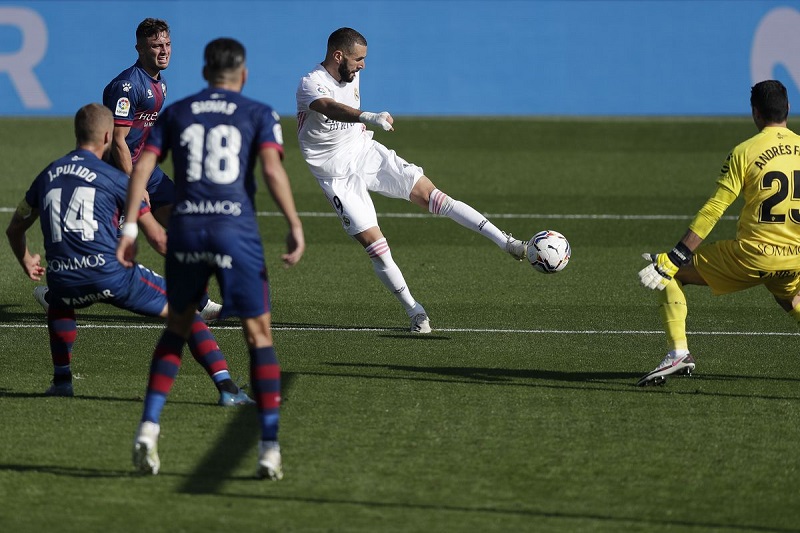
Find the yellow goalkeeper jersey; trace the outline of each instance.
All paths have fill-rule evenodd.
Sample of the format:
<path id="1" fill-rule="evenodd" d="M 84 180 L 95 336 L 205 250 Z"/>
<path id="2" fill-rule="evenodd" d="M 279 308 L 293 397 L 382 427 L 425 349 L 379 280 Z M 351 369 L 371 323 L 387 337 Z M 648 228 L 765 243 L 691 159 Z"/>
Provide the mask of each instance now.
<path id="1" fill-rule="evenodd" d="M 788 268 L 800 262 L 800 136 L 785 127 L 766 127 L 756 135 L 735 147 L 723 165 L 717 183 L 717 190 L 696 216 L 689 228 L 702 238 L 706 237 L 728 206 L 739 196 L 743 195 L 744 205 L 739 216 L 736 238 L 754 254 L 774 265 L 778 263 Z"/>

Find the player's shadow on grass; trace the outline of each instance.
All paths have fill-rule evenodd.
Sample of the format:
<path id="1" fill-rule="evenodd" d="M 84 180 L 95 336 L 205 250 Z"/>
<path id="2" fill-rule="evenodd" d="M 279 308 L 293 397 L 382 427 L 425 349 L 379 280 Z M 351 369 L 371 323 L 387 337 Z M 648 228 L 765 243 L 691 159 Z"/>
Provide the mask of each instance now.
<path id="1" fill-rule="evenodd" d="M 6 464 L 0 463 L 0 471 L 4 471 L 22 473 L 41 473 L 78 478 L 112 478 L 129 477 L 135 474 L 130 470 L 112 470 L 93 468 L 52 465 L 36 465 Z"/>
<path id="2" fill-rule="evenodd" d="M 179 492 L 190 494 L 214 494 L 219 492 L 226 481 L 233 479 L 255 479 L 257 445 L 259 440 L 259 428 L 254 406 L 236 407 L 237 411 L 215 441 L 208 442 L 208 451 L 179 489 Z M 290 372 L 283 372 L 281 376 L 281 396 L 286 400 L 292 387 L 294 375 Z M 249 470 L 254 474 L 245 478 L 230 475 L 243 461 L 250 461 Z"/>
<path id="3" fill-rule="evenodd" d="M 384 338 L 407 339 L 423 342 L 434 341 L 441 341 L 450 340 L 451 337 L 442 335 L 432 334 L 426 334 L 422 335 L 417 333 L 413 333 L 409 331 L 405 331 L 404 333 L 378 335 L 378 337 Z"/>
<path id="4" fill-rule="evenodd" d="M 638 379 L 642 373 L 624 372 L 574 372 L 532 369 L 511 369 L 480 367 L 431 367 L 387 364 L 351 363 L 337 363 L 331 362 L 326 364 L 334 367 L 379 368 L 392 372 L 400 372 L 414 374 L 421 374 L 446 378 L 439 381 L 451 382 L 455 377 L 483 383 L 505 383 L 522 380 L 584 382 L 626 379 Z M 390 377 L 388 376 L 371 376 L 375 377 Z"/>
<path id="5" fill-rule="evenodd" d="M 515 516 L 535 520 L 545 519 L 556 525 L 555 529 L 580 530 L 579 528 L 569 527 L 579 521 L 594 521 L 604 525 L 601 529 L 623 531 L 635 526 L 636 531 L 659 530 L 666 527 L 678 530 L 687 530 L 698 529 L 715 531 L 720 530 L 772 533 L 787 533 L 796 532 L 796 528 L 773 527 L 756 524 L 743 524 L 685 519 L 679 516 L 675 517 L 658 516 L 654 518 L 597 512 L 585 509 L 572 511 L 562 511 L 520 507 L 512 508 L 482 504 L 474 506 L 445 503 L 415 501 L 413 497 L 405 501 L 399 497 L 396 501 L 381 501 L 378 497 L 371 499 L 348 498 L 345 492 L 339 497 L 316 497 L 312 495 L 277 494 L 260 494 L 229 492 L 218 496 L 222 498 L 249 499 L 260 503 L 271 502 L 309 504 L 320 506 L 358 507 L 371 510 L 376 514 L 382 514 L 383 510 L 410 513 L 448 512 L 457 515 L 473 514 L 480 517 L 496 517 L 499 521 L 502 517 Z M 537 522 L 528 522 L 533 526 L 526 529 L 531 531 L 548 530 L 536 526 Z"/>
<path id="6" fill-rule="evenodd" d="M 9 389 L 0 389 L 0 398 L 17 399 L 50 399 L 54 401 L 65 402 L 93 401 L 114 402 L 132 402 L 138 404 L 143 403 L 143 397 L 139 396 L 124 397 L 114 396 L 108 396 L 86 395 L 76 391 L 75 397 L 56 397 L 48 396 L 43 392 L 29 392 L 13 391 Z M 191 401 L 170 399 L 170 404 L 206 406 L 217 406 L 213 400 L 205 401 Z"/>
<path id="7" fill-rule="evenodd" d="M 120 310 L 118 314 L 101 314 L 89 312 L 79 309 L 76 312 L 76 320 L 79 328 L 81 324 L 92 323 L 154 324 L 163 325 L 165 321 L 163 318 L 155 317 L 147 317 Z M 0 306 L 0 323 L 17 324 L 23 324 L 27 325 L 39 323 L 43 326 L 47 325 L 46 315 L 43 310 L 40 312 L 15 312 L 7 309 L 12 306 Z M 115 311 L 118 309 L 111 306 L 105 306 L 111 311 Z"/>
<path id="8" fill-rule="evenodd" d="M 401 338 L 405 339 L 412 338 L 417 339 L 446 340 L 451 337 L 434 334 L 426 334 L 422 335 L 410 332 L 408 327 L 367 326 L 361 325 L 327 324 L 292 322 L 272 322 L 273 329 L 291 331 L 289 330 L 350 331 L 363 331 L 386 332 L 376 336 L 387 338 Z"/>
<path id="9" fill-rule="evenodd" d="M 235 414 L 215 441 L 210 441 L 208 451 L 193 471 L 188 476 L 180 474 L 172 474 L 173 476 L 186 477 L 178 492 L 190 494 L 217 494 L 226 482 L 232 480 L 255 480 L 256 460 L 255 452 L 259 437 L 257 418 L 254 406 L 241 406 L 236 408 Z M 38 465 L 4 464 L 0 463 L 0 471 L 45 473 L 78 478 L 99 478 L 142 477 L 131 470 L 110 470 L 54 465 Z M 244 476 L 235 476 L 231 474 L 243 460 L 251 460 L 250 469 L 254 475 Z M 292 385 L 294 375 L 288 372 L 282 373 L 281 396 L 286 397 Z M 25 397 L 18 393 L 8 393 L 7 389 L 0 389 L 0 397 L 7 396 Z M 141 399 L 120 399 L 126 401 L 141 402 Z M 170 476 L 170 473 L 161 472 L 158 477 Z M 109 398 L 92 398 L 97 399 L 115 399 Z M 71 398 L 63 398 L 65 402 Z"/>
<path id="10" fill-rule="evenodd" d="M 484 506 L 475 507 L 410 501 L 382 501 L 378 499 L 336 498 L 327 498 L 304 495 L 300 496 L 289 494 L 270 495 L 228 491 L 218 494 L 218 498 L 251 500 L 259 503 L 272 502 L 357 507 L 378 510 L 400 510 L 408 512 L 433 512 L 445 511 L 462 514 L 467 513 L 501 517 L 505 515 L 535 518 L 594 520 L 610 524 L 618 523 L 621 530 L 633 523 L 639 525 L 646 529 L 668 525 L 684 529 L 688 528 L 721 529 L 783 533 L 797 530 L 777 527 L 746 525 L 718 522 L 689 521 L 678 518 L 660 517 L 656 519 L 584 512 L 571 513 L 530 509 L 514 509 Z M 137 478 L 147 480 L 150 476 L 142 476 L 132 470 L 106 469 L 53 465 L 31 465 L 0 463 L 0 472 L 11 472 L 25 474 L 34 474 L 38 473 L 84 479 Z M 186 478 L 181 492 L 193 494 L 209 494 L 217 491 L 218 487 L 212 487 L 202 480 L 199 486 L 196 474 Z M 162 472 L 157 477 L 186 477 L 185 474 Z M 227 480 L 245 480 L 241 477 L 227 477 Z M 213 488 L 213 491 L 203 490 Z"/>
<path id="11" fill-rule="evenodd" d="M 750 381 L 757 380 L 789 382 L 800 381 L 798 378 L 760 376 L 741 376 L 710 374 L 694 375 L 690 377 L 675 376 L 668 378 L 666 387 L 636 387 L 636 383 L 642 375 L 642 372 L 600 371 L 587 371 L 575 372 L 532 369 L 507 369 L 480 367 L 433 367 L 385 364 L 327 362 L 328 366 L 341 368 L 370 369 L 381 369 L 389 372 L 381 374 L 367 373 L 323 373 L 307 372 L 318 375 L 330 375 L 368 379 L 409 380 L 430 381 L 445 383 L 464 383 L 491 384 L 507 386 L 566 388 L 585 390 L 602 387 L 603 390 L 623 390 L 616 387 L 624 386 L 626 390 L 662 392 L 663 393 L 763 399 L 797 401 L 800 397 L 780 395 L 739 393 L 733 392 L 669 389 L 669 383 L 673 380 L 679 380 L 690 383 L 698 383 L 720 381 Z M 552 382 L 581 383 L 585 385 L 569 385 L 553 384 Z"/>

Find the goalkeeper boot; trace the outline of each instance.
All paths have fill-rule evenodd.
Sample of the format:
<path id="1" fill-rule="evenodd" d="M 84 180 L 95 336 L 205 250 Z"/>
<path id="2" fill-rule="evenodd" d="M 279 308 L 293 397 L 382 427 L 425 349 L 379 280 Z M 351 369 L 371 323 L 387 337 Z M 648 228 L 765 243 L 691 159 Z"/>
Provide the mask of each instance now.
<path id="1" fill-rule="evenodd" d="M 160 432 L 160 425 L 152 422 L 141 422 L 135 439 L 133 451 L 133 465 L 140 473 L 154 475 L 158 474 L 160 467 L 160 460 L 157 451 L 157 443 Z"/>
<path id="2" fill-rule="evenodd" d="M 276 441 L 260 441 L 259 446 L 259 456 L 258 461 L 257 476 L 262 479 L 279 480 L 283 478 L 282 460 L 280 446 Z"/>
<path id="3" fill-rule="evenodd" d="M 661 385 L 666 381 L 666 377 L 670 375 L 691 375 L 695 367 L 695 360 L 689 352 L 679 355 L 672 353 L 668 354 L 654 370 L 645 375 L 637 382 L 637 386 L 656 385 Z"/>
<path id="4" fill-rule="evenodd" d="M 513 238 L 511 234 L 503 233 L 506 238 L 505 251 L 520 262 L 527 257 L 527 243 L 518 239 Z"/>
<path id="5" fill-rule="evenodd" d="M 431 333 L 430 321 L 428 316 L 425 312 L 421 312 L 416 314 L 411 317 L 410 330 L 412 333 L 416 333 L 423 334 Z"/>
<path id="6" fill-rule="evenodd" d="M 49 305 L 46 299 L 45 295 L 48 293 L 49 289 L 47 286 L 36 286 L 33 290 L 33 295 L 36 300 L 42 307 L 45 313 L 47 313 L 49 309 Z"/>
<path id="7" fill-rule="evenodd" d="M 60 397 L 73 397 L 74 395 L 73 386 L 71 381 L 63 381 L 58 383 L 54 381 L 46 391 L 44 392 L 45 396 Z"/>
<path id="8" fill-rule="evenodd" d="M 216 321 L 219 317 L 222 309 L 222 305 L 214 302 L 209 299 L 205 306 L 200 312 L 201 316 L 206 323 L 206 324 L 210 324 Z"/>
<path id="9" fill-rule="evenodd" d="M 244 405 L 250 405 L 255 404 L 255 401 L 249 397 L 243 389 L 239 388 L 238 393 L 233 393 L 225 391 L 220 391 L 220 396 L 217 404 L 224 407 L 230 407 Z"/>

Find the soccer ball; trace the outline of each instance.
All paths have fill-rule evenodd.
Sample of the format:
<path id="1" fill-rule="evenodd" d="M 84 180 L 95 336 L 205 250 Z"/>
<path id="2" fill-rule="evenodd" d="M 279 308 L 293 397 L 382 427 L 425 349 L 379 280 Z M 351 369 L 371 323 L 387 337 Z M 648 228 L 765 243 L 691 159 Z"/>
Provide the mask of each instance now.
<path id="1" fill-rule="evenodd" d="M 533 268 L 540 272 L 549 274 L 558 272 L 564 269 L 570 259 L 571 253 L 571 248 L 569 243 L 565 237 L 560 233 L 552 230 L 545 230 L 539 232 L 532 237 L 528 243 L 527 252 L 527 257 Z"/>

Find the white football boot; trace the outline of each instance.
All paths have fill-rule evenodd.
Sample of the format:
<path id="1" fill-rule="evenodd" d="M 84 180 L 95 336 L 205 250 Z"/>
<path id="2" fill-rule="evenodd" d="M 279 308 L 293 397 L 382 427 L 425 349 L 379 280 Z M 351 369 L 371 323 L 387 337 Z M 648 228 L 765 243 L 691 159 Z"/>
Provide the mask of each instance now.
<path id="1" fill-rule="evenodd" d="M 133 454 L 133 465 L 140 473 L 144 474 L 157 475 L 160 468 L 160 461 L 157 450 L 157 444 L 160 431 L 160 425 L 152 422 L 142 422 L 139 427 L 134 443 Z"/>
<path id="2" fill-rule="evenodd" d="M 431 329 L 430 322 L 428 315 L 424 312 L 413 315 L 411 318 L 410 329 L 411 333 L 426 334 L 431 333 Z"/>
<path id="3" fill-rule="evenodd" d="M 200 312 L 201 316 L 206 323 L 210 324 L 216 321 L 219 317 L 222 309 L 222 305 L 214 302 L 209 299 L 205 306 Z"/>
<path id="4" fill-rule="evenodd" d="M 257 476 L 262 479 L 268 479 L 276 481 L 283 478 L 282 460 L 280 446 L 276 441 L 259 441 L 259 454 L 258 461 Z"/>
<path id="5" fill-rule="evenodd" d="M 681 355 L 677 355 L 673 353 L 668 354 L 654 370 L 645 375 L 637 382 L 637 386 L 656 385 L 664 384 L 667 376 L 675 374 L 691 375 L 695 368 L 695 360 L 689 352 Z"/>
<path id="6" fill-rule="evenodd" d="M 510 234 L 503 232 L 503 235 L 506 237 L 507 241 L 505 245 L 505 251 L 520 262 L 527 257 L 527 242 L 516 239 Z"/>

